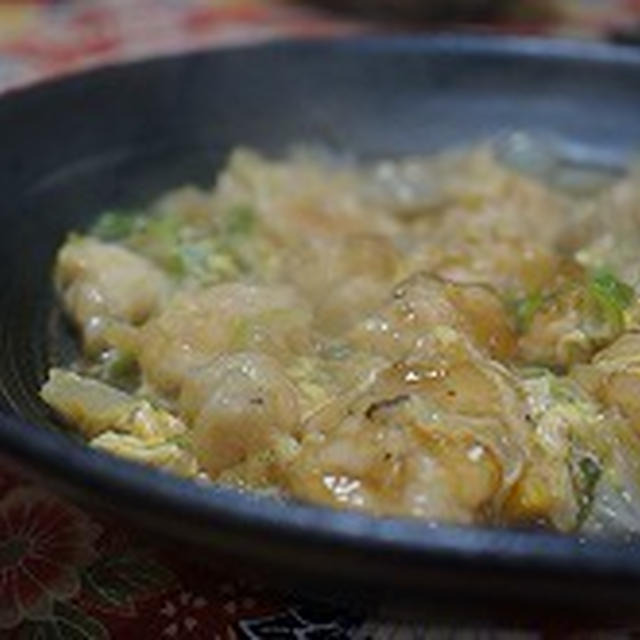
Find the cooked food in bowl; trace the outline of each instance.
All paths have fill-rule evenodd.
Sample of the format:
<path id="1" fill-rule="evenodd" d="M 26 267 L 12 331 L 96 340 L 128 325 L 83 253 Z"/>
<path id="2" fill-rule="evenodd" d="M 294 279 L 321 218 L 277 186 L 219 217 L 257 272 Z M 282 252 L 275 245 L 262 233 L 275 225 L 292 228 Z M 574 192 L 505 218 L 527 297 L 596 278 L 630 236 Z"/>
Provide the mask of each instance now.
<path id="1" fill-rule="evenodd" d="M 212 191 L 189 187 L 167 194 L 143 212 L 106 212 L 88 233 L 72 234 L 57 255 L 54 278 L 61 302 L 78 331 L 83 356 L 70 365 L 52 369 L 41 396 L 65 422 L 84 434 L 91 446 L 185 476 L 281 494 L 330 506 L 458 523 L 549 527 L 564 531 L 634 531 L 640 527 L 640 329 L 638 231 L 640 181 L 632 171 L 616 177 L 569 167 L 520 135 L 505 146 L 491 144 L 437 155 L 355 163 L 312 152 L 296 152 L 285 160 L 269 160 L 250 150 L 236 150 Z"/>

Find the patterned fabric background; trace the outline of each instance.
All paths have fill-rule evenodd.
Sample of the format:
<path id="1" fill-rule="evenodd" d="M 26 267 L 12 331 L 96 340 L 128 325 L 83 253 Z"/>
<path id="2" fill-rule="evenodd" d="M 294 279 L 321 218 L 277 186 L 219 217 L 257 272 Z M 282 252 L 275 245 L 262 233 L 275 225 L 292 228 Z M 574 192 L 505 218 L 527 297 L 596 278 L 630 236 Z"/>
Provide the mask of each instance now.
<path id="1" fill-rule="evenodd" d="M 518 638 L 562 635 L 552 630 L 529 634 L 476 630 L 458 634 L 446 628 L 387 625 L 333 603 L 319 602 L 299 594 L 283 593 L 257 581 L 239 577 L 218 561 L 186 558 L 183 549 L 156 541 L 126 524 L 82 511 L 52 493 L 7 470 L 0 470 L 0 637 L 12 640 L 95 640 L 120 639 L 267 640 L 418 640 L 424 638 Z M 94 65 L 149 56 L 155 53 L 253 42 L 283 36 L 328 36 L 378 29 L 382 26 L 342 19 L 292 2 L 283 3 L 261 0 L 0 0 L 0 91 Z M 565 36 L 636 39 L 640 22 L 640 0 L 560 0 L 554 21 L 525 22 L 533 2 L 521 2 L 519 19 L 488 25 L 463 25 L 465 29 L 531 32 Z M 633 637 L 632 632 L 614 637 Z"/>
<path id="2" fill-rule="evenodd" d="M 3 55 L 3 63 L 0 67 L 0 87 L 25 83 L 44 77 L 115 60 L 137 58 L 163 52 L 257 41 L 284 35 L 305 36 L 332 35 L 381 27 L 338 19 L 325 12 L 314 10 L 294 0 L 109 0 L 0 0 L 0 51 Z M 512 0 L 518 8 L 509 22 L 472 27 L 477 28 L 523 32 L 541 32 L 555 35 L 585 37 L 603 37 L 626 30 L 640 19 L 640 0 L 556 0 L 557 11 L 553 21 L 529 20 L 541 0 Z"/>

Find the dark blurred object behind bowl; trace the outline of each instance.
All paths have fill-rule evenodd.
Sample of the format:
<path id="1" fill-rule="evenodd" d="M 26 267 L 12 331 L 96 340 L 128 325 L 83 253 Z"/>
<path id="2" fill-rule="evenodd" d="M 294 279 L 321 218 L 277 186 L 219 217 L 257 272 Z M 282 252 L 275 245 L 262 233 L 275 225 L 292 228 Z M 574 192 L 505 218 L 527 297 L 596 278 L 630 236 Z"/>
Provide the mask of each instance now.
<path id="1" fill-rule="evenodd" d="M 355 14 L 367 18 L 414 22 L 435 21 L 454 21 L 463 22 L 484 21 L 503 18 L 515 18 L 536 21 L 553 17 L 558 11 L 558 3 L 554 0 L 311 0 L 311 4 L 321 5 L 330 9 Z"/>

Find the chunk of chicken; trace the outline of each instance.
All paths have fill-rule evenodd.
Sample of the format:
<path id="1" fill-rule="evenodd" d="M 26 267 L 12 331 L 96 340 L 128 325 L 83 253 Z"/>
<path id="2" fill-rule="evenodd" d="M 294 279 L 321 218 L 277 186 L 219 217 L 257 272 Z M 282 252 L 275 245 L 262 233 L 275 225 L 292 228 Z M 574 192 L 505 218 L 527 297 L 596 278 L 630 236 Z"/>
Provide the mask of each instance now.
<path id="1" fill-rule="evenodd" d="M 300 416 L 296 389 L 287 378 L 278 363 L 271 357 L 258 353 L 242 352 L 219 357 L 203 368 L 190 371 L 184 383 L 179 400 L 180 412 L 194 426 L 191 435 L 197 457 L 202 467 L 214 478 L 221 472 L 242 462 L 249 458 L 274 448 L 280 436 L 294 433 L 299 427 Z"/>
<path id="2" fill-rule="evenodd" d="M 144 258 L 120 246 L 104 243 L 91 238 L 81 238 L 68 241 L 58 254 L 55 273 L 57 287 L 61 294 L 66 309 L 81 329 L 88 348 L 100 346 L 104 330 L 104 318 L 110 318 L 136 325 L 145 321 L 161 306 L 169 291 L 169 282 L 160 270 Z"/>
<path id="3" fill-rule="evenodd" d="M 572 286 L 566 290 L 552 295 L 534 314 L 519 341 L 518 348 L 520 358 L 526 363 L 541 365 L 565 367 L 573 363 L 587 360 L 595 348 L 589 336 L 583 329 L 583 306 L 584 291 L 581 287 Z"/>
<path id="4" fill-rule="evenodd" d="M 328 336 L 341 336 L 357 325 L 362 318 L 375 312 L 384 302 L 388 296 L 390 288 L 390 283 L 373 279 L 367 276 L 350 278 L 326 291 L 322 299 L 316 303 L 314 318 L 314 326 Z"/>
<path id="5" fill-rule="evenodd" d="M 363 391 L 359 389 L 325 407 L 307 421 L 300 454 L 290 466 L 288 487 L 295 495 L 338 506 L 350 506 L 384 514 L 408 514 L 457 522 L 482 522 L 488 513 L 498 509 L 506 491 L 519 477 L 526 440 L 523 403 L 509 373 L 474 350 L 463 336 L 451 329 L 439 330 L 411 361 L 393 366 L 378 374 L 375 381 Z"/>
<path id="6" fill-rule="evenodd" d="M 479 239 L 467 242 L 457 241 L 435 244 L 430 241 L 419 250 L 417 259 L 412 262 L 412 268 L 426 270 L 452 282 L 487 285 L 504 295 L 521 295 L 543 288 L 551 282 L 560 264 L 558 256 L 550 249 L 540 244 L 517 238 L 494 239 L 490 236 L 484 239 Z M 458 222 L 462 229 L 465 223 L 461 218 Z"/>
<path id="7" fill-rule="evenodd" d="M 367 424 L 361 424 L 358 417 L 347 417 L 330 437 L 316 436 L 303 443 L 302 453 L 294 460 L 289 473 L 289 489 L 294 495 L 333 506 L 358 508 L 384 515 L 404 515 L 462 523 L 482 521 L 484 510 L 489 508 L 503 482 L 501 466 L 494 453 L 469 431 L 456 430 L 455 421 L 434 423 L 418 419 L 411 401 L 398 398 L 397 402 L 405 407 L 372 417 Z"/>
<path id="8" fill-rule="evenodd" d="M 382 235 L 370 233 L 360 233 L 326 239 L 310 238 L 301 246 L 296 248 L 288 258 L 286 275 L 299 291 L 314 301 L 325 297 L 328 289 L 332 288 L 348 279 L 356 277 L 367 277 L 375 281 L 392 282 L 396 277 L 400 269 L 400 258 L 398 252 L 390 240 Z"/>
<path id="9" fill-rule="evenodd" d="M 630 420 L 636 430 L 640 433 L 640 333 L 625 333 L 608 347 L 599 352 L 589 364 L 584 364 L 574 367 L 571 374 L 586 390 L 607 407 L 616 407 Z"/>
<path id="10" fill-rule="evenodd" d="M 418 218 L 414 225 L 412 238 L 414 246 L 410 258 L 410 270 L 427 270 L 449 280 L 464 283 L 482 283 L 491 286 L 502 294 L 521 295 L 541 288 L 554 278 L 559 260 L 554 247 L 566 223 L 565 200 L 535 181 L 500 166 L 487 148 L 465 157 L 460 167 L 462 171 L 445 178 L 449 183 L 449 195 L 445 197 L 436 215 L 424 215 Z"/>
<path id="11" fill-rule="evenodd" d="M 385 210 L 365 202 L 360 192 L 360 182 L 358 172 L 349 167 L 317 162 L 301 154 L 292 162 L 270 161 L 251 151 L 240 148 L 233 153 L 227 169 L 219 178 L 215 196 L 215 205 L 223 210 L 234 205 L 250 202 L 254 205 L 262 223 L 274 235 L 287 241 L 294 237 L 336 237 L 340 235 L 364 233 L 380 233 L 388 236 L 398 229 L 397 224 L 387 215 Z"/>
<path id="12" fill-rule="evenodd" d="M 311 316 L 304 302 L 289 288 L 257 286 L 235 283 L 219 285 L 211 288 L 180 293 L 173 297 L 160 315 L 150 320 L 141 330 L 138 343 L 138 357 L 145 380 L 158 390 L 167 394 L 176 394 L 191 369 L 202 367 L 224 351 L 253 350 L 268 353 L 282 359 L 308 346 L 308 330 Z"/>
<path id="13" fill-rule="evenodd" d="M 612 314 L 610 309 L 595 298 L 587 282 L 579 281 L 561 287 L 547 297 L 533 315 L 518 343 L 518 354 L 521 360 L 527 363 L 562 368 L 588 361 L 595 352 L 613 341 L 624 331 L 625 321 L 622 313 Z"/>
<path id="14" fill-rule="evenodd" d="M 391 358 L 402 359 L 437 327 L 448 326 L 463 333 L 473 340 L 475 344 L 496 358 L 505 359 L 511 354 L 515 346 L 515 334 L 505 310 L 497 296 L 488 287 L 449 283 L 419 272 L 395 288 L 392 296 L 382 308 L 357 325 L 349 335 L 350 339 L 361 348 L 374 350 Z"/>
<path id="15" fill-rule="evenodd" d="M 337 335 L 351 327 L 358 318 L 371 312 L 383 302 L 401 269 L 400 259 L 397 251 L 390 240 L 381 235 L 360 233 L 321 241 L 315 238 L 305 246 L 296 248 L 287 260 L 287 277 L 314 307 L 315 325 L 323 333 Z"/>

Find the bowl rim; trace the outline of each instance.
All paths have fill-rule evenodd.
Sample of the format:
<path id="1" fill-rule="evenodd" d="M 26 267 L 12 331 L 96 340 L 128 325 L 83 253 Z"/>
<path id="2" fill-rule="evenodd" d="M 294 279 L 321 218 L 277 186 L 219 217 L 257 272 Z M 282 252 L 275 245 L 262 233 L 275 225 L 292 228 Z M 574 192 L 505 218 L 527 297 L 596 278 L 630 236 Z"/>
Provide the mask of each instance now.
<path id="1" fill-rule="evenodd" d="M 204 486 L 104 454 L 46 427 L 29 423 L 16 415 L 0 413 L 0 455 L 75 494 L 80 483 L 83 491 L 130 514 L 137 514 L 181 535 L 185 525 L 204 541 L 208 532 L 221 545 L 244 548 L 261 540 L 264 548 L 254 550 L 255 559 L 276 558 L 290 547 L 311 553 L 357 554 L 361 558 L 392 558 L 404 567 L 413 564 L 416 568 L 462 566 L 470 570 L 543 572 L 550 576 L 558 575 L 634 581 L 640 585 L 640 545 L 628 540 L 603 540 L 548 532 L 437 525 L 415 519 L 382 517 L 294 502 L 217 486 Z M 124 68 L 159 64 L 169 60 L 226 55 L 249 49 L 293 52 L 337 50 L 361 56 L 399 52 L 426 55 L 474 55 L 542 58 L 552 61 L 564 60 L 630 66 L 640 72 L 640 49 L 617 45 L 513 36 L 486 36 L 448 34 L 421 36 L 350 36 L 327 39 L 285 39 L 255 45 L 164 55 L 132 62 L 122 62 L 80 72 L 26 87 L 10 90 L 0 96 L 0 101 L 19 103 L 25 95 L 45 94 L 50 88 L 82 82 L 84 77 L 106 76 Z M 341 570 L 336 567 L 327 570 L 337 574 Z"/>
<path id="2" fill-rule="evenodd" d="M 552 37 L 530 35 L 458 32 L 454 30 L 443 29 L 437 32 L 417 33 L 383 33 L 379 32 L 347 33 L 308 36 L 295 34 L 264 39 L 254 42 L 224 43 L 213 46 L 205 44 L 182 52 L 157 52 L 127 59 L 109 60 L 78 69 L 72 69 L 51 77 L 39 78 L 25 84 L 10 85 L 7 89 L 0 89 L 0 100 L 15 98 L 41 90 L 120 69 L 191 58 L 206 57 L 219 54 L 224 55 L 248 51 L 288 51 L 295 49 L 301 52 L 317 49 L 335 49 L 363 54 L 402 52 L 438 54 L 469 54 L 511 56 L 539 59 L 551 58 L 557 60 L 634 65 L 640 64 L 640 47 L 626 43 L 574 39 L 564 36 Z"/>

